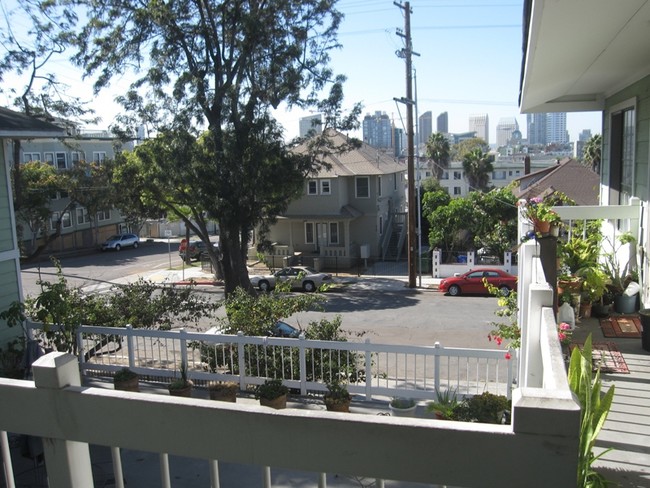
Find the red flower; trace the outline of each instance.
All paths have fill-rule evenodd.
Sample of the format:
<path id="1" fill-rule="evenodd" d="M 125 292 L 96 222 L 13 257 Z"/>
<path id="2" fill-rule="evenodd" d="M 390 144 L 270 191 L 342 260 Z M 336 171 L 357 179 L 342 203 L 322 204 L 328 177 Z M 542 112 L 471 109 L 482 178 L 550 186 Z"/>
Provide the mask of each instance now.
<path id="1" fill-rule="evenodd" d="M 511 355 L 508 351 L 505 355 L 505 359 L 509 360 L 511 359 Z"/>
<path id="2" fill-rule="evenodd" d="M 496 337 L 496 339 L 495 339 L 498 345 L 500 346 L 502 344 L 502 340 L 503 341 L 501 337 Z"/>

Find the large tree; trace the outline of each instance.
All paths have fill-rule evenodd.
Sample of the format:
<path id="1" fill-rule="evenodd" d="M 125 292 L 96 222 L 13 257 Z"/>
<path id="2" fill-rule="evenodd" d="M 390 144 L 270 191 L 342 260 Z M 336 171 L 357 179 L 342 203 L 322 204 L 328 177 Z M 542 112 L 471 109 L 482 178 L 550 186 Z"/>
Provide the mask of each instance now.
<path id="1" fill-rule="evenodd" d="M 477 148 L 464 155 L 462 163 L 465 175 L 470 187 L 470 190 L 487 191 L 490 179 L 490 175 L 493 170 L 493 165 L 492 163 L 493 157 L 485 153 L 480 149 Z"/>
<path id="2" fill-rule="evenodd" d="M 206 215 L 219 221 L 226 293 L 231 293 L 237 286 L 251 290 L 246 267 L 246 260 L 251 232 L 256 228 L 268 224 L 272 206 L 276 215 L 287 204 L 295 189 L 291 183 L 288 195 L 281 185 L 271 185 L 259 179 L 260 175 L 282 175 L 292 183 L 298 174 L 303 174 L 302 162 L 288 156 L 291 148 L 282 143 L 281 134 L 269 114 L 283 102 L 289 107 L 314 105 L 327 85 L 333 83 L 330 97 L 318 109 L 327 110 L 326 126 L 332 126 L 341 119 L 338 107 L 342 99 L 341 77 L 334 77 L 328 66 L 330 49 L 337 47 L 336 34 L 342 16 L 334 7 L 335 1 L 309 0 L 289 0 L 281 2 L 256 2 L 201 0 L 138 2 L 76 0 L 77 5 L 85 5 L 87 23 L 78 35 L 79 51 L 75 59 L 88 75 L 98 75 L 94 87 L 98 90 L 108 85 L 112 79 L 130 71 L 135 80 L 121 101 L 138 125 L 145 122 L 158 131 L 164 128 L 172 132 L 194 128 L 208 131 L 203 147 L 206 160 L 201 169 L 201 178 L 192 191 L 203 196 Z"/>
<path id="3" fill-rule="evenodd" d="M 433 163 L 432 171 L 438 180 L 442 175 L 444 170 L 448 169 L 450 158 L 450 147 L 449 142 L 445 135 L 439 132 L 431 134 L 426 144 L 426 152 L 427 156 Z"/>
<path id="4" fill-rule="evenodd" d="M 591 168 L 596 173 L 600 174 L 601 153 L 602 147 L 602 137 L 599 133 L 591 137 L 586 143 L 583 149 L 583 159 Z"/>

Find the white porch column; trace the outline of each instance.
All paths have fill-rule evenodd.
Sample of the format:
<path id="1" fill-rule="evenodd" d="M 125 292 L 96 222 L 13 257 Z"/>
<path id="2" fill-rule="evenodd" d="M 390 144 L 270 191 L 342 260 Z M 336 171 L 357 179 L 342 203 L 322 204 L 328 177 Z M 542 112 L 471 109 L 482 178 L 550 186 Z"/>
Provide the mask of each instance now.
<path id="1" fill-rule="evenodd" d="M 93 481 L 89 448 L 89 444 L 61 439 L 43 438 L 44 453 L 50 488 L 85 488 L 93 486 Z M 52 352 L 36 360 L 32 365 L 35 387 L 54 390 L 63 389 L 69 386 L 81 386 L 78 361 L 74 355 L 58 352 Z M 53 405 L 52 407 L 64 412 L 66 407 Z"/>

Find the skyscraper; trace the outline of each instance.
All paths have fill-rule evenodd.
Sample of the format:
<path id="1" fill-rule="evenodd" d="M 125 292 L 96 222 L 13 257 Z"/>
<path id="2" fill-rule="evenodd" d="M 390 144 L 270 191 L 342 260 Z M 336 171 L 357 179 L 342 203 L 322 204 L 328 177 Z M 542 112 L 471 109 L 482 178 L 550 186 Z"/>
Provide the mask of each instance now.
<path id="1" fill-rule="evenodd" d="M 507 146 L 511 138 L 513 132 L 519 129 L 518 122 L 515 117 L 506 117 L 500 119 L 496 129 L 497 141 L 497 147 L 503 147 Z"/>
<path id="2" fill-rule="evenodd" d="M 546 132 L 546 140 L 547 144 L 565 144 L 569 142 L 568 133 L 566 127 L 566 112 L 560 112 L 556 113 L 547 113 Z"/>
<path id="3" fill-rule="evenodd" d="M 476 137 L 483 139 L 487 143 L 489 144 L 489 119 L 488 114 L 474 114 L 469 117 L 469 132 L 476 132 Z"/>
<path id="4" fill-rule="evenodd" d="M 376 111 L 374 115 L 366 114 L 362 122 L 363 141 L 376 148 L 388 148 L 392 147 L 392 124 L 387 114 L 379 111 Z"/>
<path id="5" fill-rule="evenodd" d="M 547 113 L 535 113 L 533 114 L 527 114 L 527 127 L 528 143 L 532 145 L 547 145 L 546 133 L 547 121 Z"/>
<path id="6" fill-rule="evenodd" d="M 428 140 L 432 133 L 433 126 L 432 113 L 431 111 L 428 111 L 419 116 L 418 132 L 419 134 L 419 144 L 425 144 Z"/>
<path id="7" fill-rule="evenodd" d="M 304 137 L 308 135 L 312 131 L 317 134 L 322 132 L 322 114 L 316 114 L 305 117 L 299 119 L 299 136 Z"/>
<path id="8" fill-rule="evenodd" d="M 437 116 L 437 132 L 439 132 L 445 134 L 449 132 L 448 127 L 448 114 L 447 112 L 443 112 Z"/>

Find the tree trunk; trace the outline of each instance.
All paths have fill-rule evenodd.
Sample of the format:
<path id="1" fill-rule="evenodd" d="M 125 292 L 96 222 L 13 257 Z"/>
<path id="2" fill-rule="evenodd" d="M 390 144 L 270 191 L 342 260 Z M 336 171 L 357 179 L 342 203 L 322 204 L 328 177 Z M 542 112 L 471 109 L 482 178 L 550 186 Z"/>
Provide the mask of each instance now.
<path id="1" fill-rule="evenodd" d="M 239 287 L 251 294 L 255 294 L 255 290 L 251 285 L 246 264 L 246 253 L 241 250 L 247 246 L 247 238 L 242 239 L 239 225 L 234 225 L 234 230 L 228 225 L 221 225 L 220 243 L 222 255 L 222 261 L 225 286 L 225 295 L 227 296 L 233 292 Z"/>

